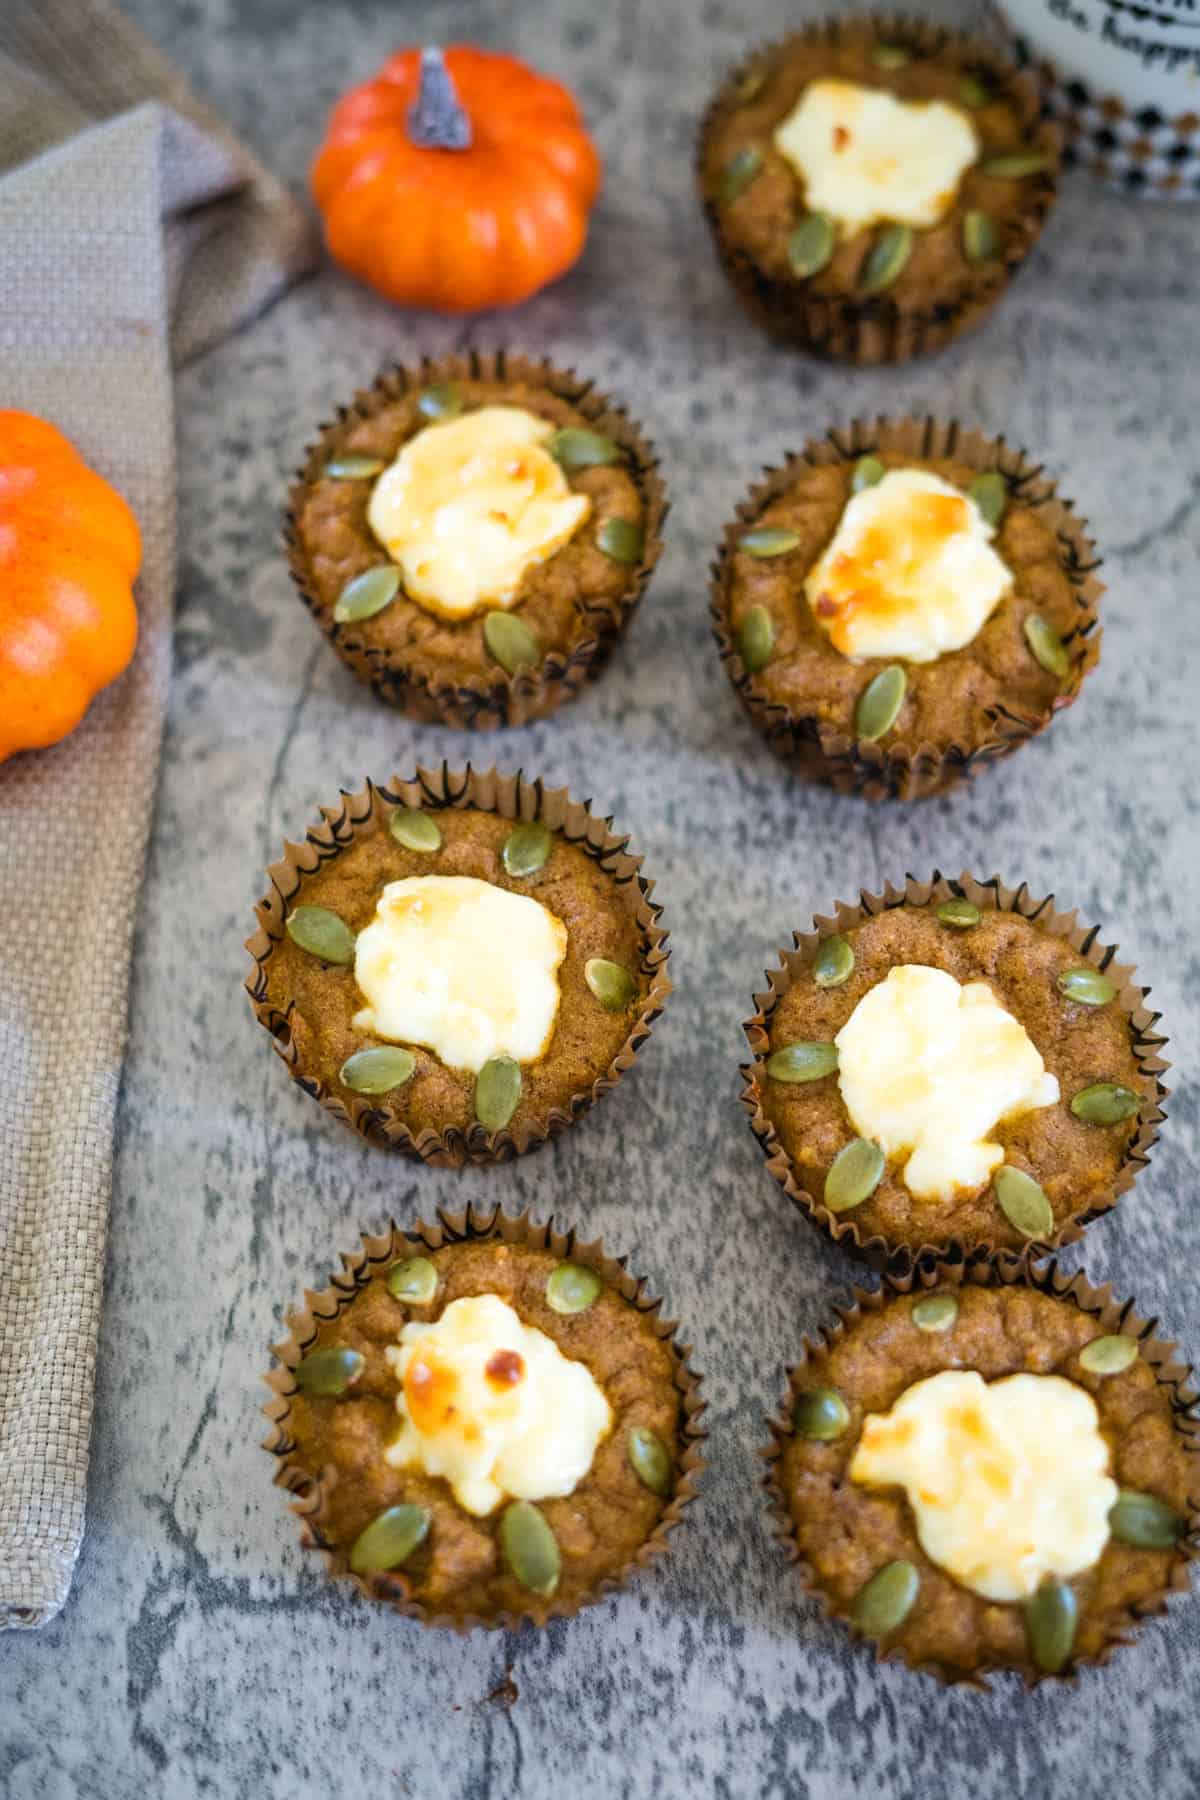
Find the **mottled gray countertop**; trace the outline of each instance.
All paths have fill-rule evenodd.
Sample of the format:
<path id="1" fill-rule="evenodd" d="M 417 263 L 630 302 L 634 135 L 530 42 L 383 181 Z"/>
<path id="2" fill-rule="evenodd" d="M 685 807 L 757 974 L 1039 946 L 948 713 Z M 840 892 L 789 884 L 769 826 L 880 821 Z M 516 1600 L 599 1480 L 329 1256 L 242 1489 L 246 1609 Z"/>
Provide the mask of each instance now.
<path id="1" fill-rule="evenodd" d="M 754 1458 L 786 1357 L 858 1273 L 791 1210 L 767 1174 L 737 1105 L 740 1020 L 775 949 L 835 897 L 933 866 L 1025 879 L 1098 920 L 1140 967 L 1166 1020 L 1176 1093 L 1150 1172 L 1067 1260 L 1130 1292 L 1194 1353 L 1200 1350 L 1193 1068 L 1200 1022 L 1196 916 L 1200 646 L 1196 316 L 1200 210 L 1136 207 L 1071 178 L 1042 245 L 994 322 L 941 357 L 900 371 L 848 372 L 777 354 L 746 324 L 718 274 L 691 190 L 691 133 L 703 96 L 724 64 L 800 10 L 722 0 L 419 7 L 283 0 L 136 0 L 135 14 L 271 165 L 297 185 L 335 94 L 400 43 L 443 33 L 511 48 L 575 83 L 606 159 L 607 180 L 584 262 L 565 282 L 513 317 L 465 324 L 400 314 L 328 271 L 184 374 L 178 385 L 181 547 L 176 676 L 134 967 L 131 1038 L 120 1112 L 87 1537 L 67 1607 L 41 1632 L 0 1637 L 0 1791 L 6 1796 L 371 1795 L 748 1794 L 835 1796 L 1193 1795 L 1200 1786 L 1200 1605 L 1186 1600 L 1105 1671 L 1030 1699 L 1007 1681 L 986 1696 L 948 1693 L 856 1650 L 802 1598 L 763 1524 Z M 306 1561 L 260 1443 L 260 1376 L 283 1311 L 365 1227 L 471 1199 L 552 1212 L 608 1239 L 664 1288 L 695 1343 L 711 1401 L 711 1473 L 669 1560 L 623 1595 L 541 1635 L 453 1637 L 421 1630 L 330 1585 Z M 677 992 L 633 1077 L 556 1147 L 498 1172 L 426 1172 L 363 1147 L 287 1081 L 241 994 L 245 937 L 266 864 L 338 789 L 425 761 L 470 757 L 567 783 L 632 833 L 667 911 Z M 706 570 L 715 532 L 761 465 L 831 424 L 877 410 L 954 413 L 1037 451 L 1092 520 L 1106 558 L 1105 654 L 1079 705 L 1042 739 L 952 798 L 884 811 L 791 783 L 745 720 L 717 663 L 706 622 Z M 502 340 L 573 363 L 630 403 L 659 445 L 673 499 L 668 548 L 636 623 L 600 685 L 545 726 L 484 740 L 415 727 L 384 709 L 340 666 L 293 596 L 278 543 L 284 486 L 316 422 L 388 360 Z"/>

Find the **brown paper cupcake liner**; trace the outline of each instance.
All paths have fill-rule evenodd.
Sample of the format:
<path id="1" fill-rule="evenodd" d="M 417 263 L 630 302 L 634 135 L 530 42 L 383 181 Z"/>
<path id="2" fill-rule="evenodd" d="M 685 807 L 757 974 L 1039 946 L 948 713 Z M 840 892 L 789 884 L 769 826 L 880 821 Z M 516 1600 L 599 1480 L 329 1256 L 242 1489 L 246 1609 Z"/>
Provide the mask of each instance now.
<path id="1" fill-rule="evenodd" d="M 866 366 L 902 362 L 941 348 L 982 321 L 997 303 L 1033 248 L 1056 199 L 1059 134 L 1051 123 L 1041 118 L 1036 84 L 994 42 L 954 32 L 926 19 L 901 13 L 869 13 L 825 20 L 755 49 L 727 76 L 705 112 L 697 142 L 696 169 L 701 201 L 723 269 L 746 313 L 775 340 L 822 357 Z M 754 71 L 801 40 L 838 46 L 848 25 L 876 24 L 882 39 L 912 48 L 918 55 L 935 56 L 953 48 L 1000 94 L 1016 104 L 1027 131 L 1028 147 L 1053 158 L 1053 167 L 1037 177 L 1027 207 L 1009 236 L 1002 259 L 979 270 L 973 286 L 961 298 L 916 308 L 893 295 L 817 295 L 800 278 L 782 279 L 768 275 L 748 254 L 728 241 L 722 211 L 706 193 L 705 166 L 712 132 Z"/>
<path id="2" fill-rule="evenodd" d="M 1101 561 L 1081 519 L 1027 453 L 956 422 L 879 417 L 813 439 L 778 466 L 766 468 L 727 526 L 711 570 L 710 609 L 713 630 L 725 669 L 750 717 L 776 752 L 798 775 L 871 800 L 923 798 L 947 790 L 985 764 L 997 761 L 1046 728 L 1055 715 L 1076 701 L 1084 680 L 1099 660 L 1102 636 L 1097 607 L 1105 588 L 1098 576 Z M 1071 587 L 1077 608 L 1076 623 L 1063 639 L 1072 662 L 1064 686 L 1046 713 L 1030 717 L 999 707 L 991 721 L 992 735 L 978 743 L 893 742 L 885 746 L 832 727 L 813 713 L 796 713 L 766 695 L 758 678 L 746 671 L 729 623 L 728 599 L 734 549 L 741 534 L 808 467 L 850 462 L 882 450 L 926 460 L 954 459 L 980 471 L 997 469 L 1004 474 L 1014 501 L 1038 511 L 1055 532 L 1061 568 Z"/>
<path id="3" fill-rule="evenodd" d="M 1200 1430 L 1194 1369 L 1178 1358 L 1178 1345 L 1156 1336 L 1157 1319 L 1142 1320 L 1132 1301 L 1114 1298 L 1111 1286 L 1094 1287 L 1082 1272 L 1071 1275 L 1061 1270 L 1056 1258 L 1033 1267 L 1023 1258 L 1002 1255 L 993 1262 L 969 1268 L 944 1260 L 902 1276 L 885 1276 L 881 1290 L 852 1289 L 849 1305 L 835 1307 L 833 1321 L 822 1327 L 818 1336 L 802 1339 L 800 1359 L 786 1370 L 788 1400 L 784 1411 L 769 1419 L 770 1442 L 760 1453 L 767 1466 L 762 1480 L 772 1531 L 798 1575 L 803 1591 L 815 1599 L 824 1617 L 838 1619 L 857 1641 L 872 1645 L 879 1661 L 899 1662 L 946 1685 L 963 1685 L 987 1691 L 989 1674 L 1021 1673 L 1028 1688 L 1050 1679 L 1072 1685 L 1084 1666 L 1103 1666 L 1144 1619 L 1164 1614 L 1170 1596 L 1190 1590 L 1190 1565 L 1200 1554 Z M 893 1297 L 940 1287 L 956 1288 L 967 1285 L 995 1288 L 1022 1285 L 1073 1303 L 1080 1311 L 1096 1318 L 1106 1331 L 1138 1338 L 1141 1358 L 1153 1369 L 1158 1384 L 1168 1390 L 1176 1428 L 1189 1455 L 1197 1458 L 1190 1490 L 1187 1531 L 1180 1538 L 1167 1586 L 1152 1604 L 1129 1609 L 1128 1623 L 1095 1656 L 1075 1657 L 1064 1674 L 1053 1676 L 997 1668 L 970 1674 L 939 1662 L 911 1660 L 899 1645 L 884 1653 L 876 1639 L 865 1636 L 825 1592 L 796 1542 L 794 1525 L 780 1481 L 780 1461 L 787 1442 L 796 1434 L 791 1413 L 795 1398 L 814 1368 L 820 1370 L 833 1348 L 869 1313 L 878 1311 Z"/>
<path id="4" fill-rule="evenodd" d="M 268 1032 L 291 1077 L 336 1118 L 373 1143 L 439 1167 L 497 1164 L 537 1149 L 582 1117 L 631 1068 L 660 1014 L 669 992 L 667 932 L 659 924 L 662 909 L 650 899 L 655 885 L 640 873 L 642 857 L 628 854 L 628 838 L 611 832 L 611 818 L 600 818 L 562 789 L 547 788 L 540 779 L 443 765 L 436 770 L 418 767 L 414 776 L 380 785 L 370 780 L 355 793 L 342 792 L 339 805 L 323 808 L 324 820 L 309 827 L 302 843 L 285 842 L 283 858 L 269 867 L 270 889 L 255 908 L 258 928 L 245 944 L 255 963 L 244 983 L 256 1017 Z M 414 1136 L 400 1115 L 400 1108 L 376 1097 L 342 1096 L 304 1069 L 291 1027 L 291 1006 L 282 1012 L 268 997 L 267 967 L 276 945 L 284 938 L 286 917 L 309 875 L 398 808 L 480 810 L 516 821 L 540 820 L 585 851 L 619 887 L 636 882 L 639 898 L 636 917 L 641 936 L 640 972 L 651 982 L 623 1048 L 589 1087 L 573 1095 L 568 1108 L 554 1108 L 544 1117 L 493 1133 L 477 1122 L 468 1128 L 425 1129 Z"/>
<path id="5" fill-rule="evenodd" d="M 305 1291 L 303 1308 L 288 1314 L 289 1338 L 272 1350 L 279 1363 L 264 1377 L 274 1396 L 262 1407 L 272 1426 L 262 1446 L 276 1458 L 274 1482 L 295 1496 L 292 1510 L 301 1521 L 301 1546 L 320 1552 L 328 1575 L 350 1581 L 368 1596 L 423 1624 L 462 1631 L 478 1627 L 511 1630 L 569 1616 L 624 1586 L 635 1571 L 648 1567 L 668 1549 L 670 1537 L 696 1495 L 698 1478 L 705 1465 L 701 1377 L 691 1366 L 692 1345 L 680 1341 L 677 1322 L 657 1316 L 664 1301 L 650 1294 L 646 1280 L 628 1273 L 627 1258 L 610 1256 L 599 1239 L 581 1243 L 574 1232 L 536 1223 L 528 1211 L 511 1218 L 497 1206 L 453 1212 L 438 1208 L 434 1222 L 402 1230 L 394 1221 L 382 1233 L 362 1235 L 360 1248 L 342 1255 L 343 1269 L 323 1291 Z M 639 1312 L 652 1317 L 654 1334 L 670 1346 L 681 1408 L 681 1447 L 674 1495 L 654 1530 L 619 1574 L 605 1577 L 578 1602 L 532 1603 L 526 1611 L 488 1617 L 431 1613 L 411 1596 L 410 1583 L 400 1571 L 366 1577 L 351 1572 L 347 1553 L 323 1534 L 333 1471 L 312 1472 L 295 1461 L 296 1446 L 288 1427 L 295 1368 L 316 1336 L 319 1324 L 335 1318 L 382 1265 L 452 1243 L 492 1239 L 536 1249 L 589 1266 Z"/>
<path id="6" fill-rule="evenodd" d="M 656 452 L 624 410 L 574 372 L 503 349 L 488 352 L 468 350 L 388 369 L 326 423 L 308 449 L 289 494 L 285 538 L 291 577 L 303 601 L 341 659 L 383 700 L 420 722 L 438 722 L 455 728 L 486 730 L 546 718 L 602 672 L 615 642 L 631 618 L 663 549 L 662 531 L 668 509 Z M 339 625 L 315 594 L 297 525 L 304 494 L 337 449 L 347 425 L 369 418 L 413 389 L 452 380 L 509 381 L 543 387 L 576 408 L 592 428 L 614 440 L 625 453 L 644 508 L 644 552 L 619 601 L 588 605 L 584 634 L 567 651 L 549 650 L 536 670 L 523 666 L 511 677 L 499 665 L 467 680 L 424 676 L 406 667 L 399 656 L 362 641 L 353 624 Z"/>
<path id="7" fill-rule="evenodd" d="M 1133 1185 L 1157 1138 L 1168 1090 L 1161 1077 L 1171 1065 L 1160 1055 L 1168 1040 L 1156 1030 L 1161 1015 L 1146 1008 L 1147 992 L 1135 984 L 1135 968 L 1119 962 L 1117 948 L 1099 942 L 1099 926 L 1080 926 L 1076 909 L 1068 913 L 1055 909 L 1053 898 L 1035 899 L 1024 883 L 1014 889 L 995 876 L 982 883 L 966 872 L 953 881 L 935 870 L 929 882 L 919 882 L 910 874 L 901 887 L 888 883 L 881 895 L 862 890 L 858 903 L 837 902 L 831 915 L 816 915 L 812 932 L 793 934 L 793 949 L 780 951 L 780 967 L 767 972 L 768 988 L 754 995 L 756 1014 L 743 1025 L 755 1061 L 742 1067 L 742 1104 L 772 1175 L 799 1210 L 833 1242 L 865 1260 L 871 1267 L 899 1278 L 930 1264 L 971 1266 L 1005 1254 L 1026 1261 L 1079 1240 L 1087 1224 L 1109 1211 Z M 1136 1135 L 1108 1192 L 1065 1221 L 1051 1238 L 1031 1241 L 1020 1251 L 954 1238 L 944 1245 L 893 1243 L 880 1234 L 864 1238 L 852 1213 L 837 1216 L 800 1184 L 790 1155 L 763 1110 L 758 1073 L 769 1052 L 769 1025 L 777 1003 L 791 988 L 796 971 L 811 962 L 820 942 L 892 907 L 936 905 L 953 898 L 966 898 L 984 911 L 1012 912 L 1036 924 L 1042 932 L 1065 939 L 1087 964 L 1105 973 L 1119 989 L 1115 1003 L 1128 1021 L 1133 1052 L 1139 1073 L 1153 1083 L 1153 1091 L 1138 1110 Z"/>

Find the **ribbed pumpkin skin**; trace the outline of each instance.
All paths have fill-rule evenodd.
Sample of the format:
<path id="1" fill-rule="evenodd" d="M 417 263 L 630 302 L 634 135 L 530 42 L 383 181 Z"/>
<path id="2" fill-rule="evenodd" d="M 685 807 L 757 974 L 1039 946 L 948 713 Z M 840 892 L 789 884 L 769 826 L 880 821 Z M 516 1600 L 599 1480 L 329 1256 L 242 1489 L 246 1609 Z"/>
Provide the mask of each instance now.
<path id="1" fill-rule="evenodd" d="M 411 143 L 407 121 L 419 88 L 420 51 L 408 48 L 391 58 L 377 77 L 349 92 L 337 105 L 311 171 L 312 191 L 324 221 L 328 252 L 347 271 L 401 305 L 458 313 L 516 305 L 568 270 L 584 248 L 589 212 L 600 186 L 600 160 L 569 90 L 511 58 L 460 45 L 446 50 L 443 58 L 473 131 L 469 149 L 422 148 Z"/>
<path id="2" fill-rule="evenodd" d="M 136 521 L 125 500 L 84 462 L 66 437 L 52 425 L 25 412 L 0 410 L 0 763 L 16 752 L 57 743 L 77 726 L 94 695 L 127 667 L 137 640 L 137 615 L 131 588 L 141 564 L 141 535 Z"/>

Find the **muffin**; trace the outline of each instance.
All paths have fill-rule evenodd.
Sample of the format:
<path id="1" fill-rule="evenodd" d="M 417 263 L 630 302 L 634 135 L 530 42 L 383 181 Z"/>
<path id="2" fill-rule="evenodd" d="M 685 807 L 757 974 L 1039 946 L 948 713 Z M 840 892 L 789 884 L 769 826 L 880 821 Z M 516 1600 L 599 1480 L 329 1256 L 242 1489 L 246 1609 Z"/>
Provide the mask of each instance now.
<path id="1" fill-rule="evenodd" d="M 785 951 L 746 1029 L 754 1059 L 744 1070 L 744 1104 L 771 1171 L 789 1197 L 831 1237 L 879 1266 L 902 1270 L 933 1256 L 1027 1252 L 1076 1240 L 1085 1224 L 1114 1205 L 1146 1160 L 1163 1114 L 1163 1039 L 1128 966 L 1089 929 L 1026 890 L 963 876 L 953 883 L 935 873 L 933 880 L 861 895 L 858 906 L 842 903 Z"/>
<path id="2" fill-rule="evenodd" d="M 638 600 L 660 553 L 665 501 L 654 452 L 625 414 L 578 376 L 513 354 L 470 352 L 386 372 L 326 426 L 310 449 L 290 495 L 287 540 L 291 572 L 301 596 L 343 660 L 386 701 L 413 717 L 465 728 L 488 728 L 546 717 L 600 670 Z"/>
<path id="3" fill-rule="evenodd" d="M 780 468 L 767 470 L 727 528 L 713 569 L 711 610 L 716 639 L 730 678 L 754 722 L 796 773 L 872 799 L 916 799 L 945 789 L 1034 736 L 1075 699 L 1100 653 L 1098 558 L 1081 522 L 1024 453 L 952 423 L 878 419 L 811 441 Z"/>
<path id="4" fill-rule="evenodd" d="M 659 1302 L 600 1247 L 499 1212 L 439 1217 L 439 1224 L 365 1237 L 332 1287 L 307 1299 L 268 1379 L 276 1397 L 265 1408 L 274 1425 L 265 1446 L 279 1459 L 275 1480 L 298 1496 L 305 1545 L 322 1550 L 330 1574 L 354 1577 L 362 1591 L 428 1623 L 459 1628 L 543 1623 L 593 1602 L 658 1555 L 693 1494 L 701 1457 L 699 1381 Z"/>
<path id="5" fill-rule="evenodd" d="M 269 870 L 272 887 L 256 909 L 259 927 L 247 944 L 255 963 L 246 983 L 256 1015 L 299 1084 L 338 1118 L 374 1142 L 443 1166 L 497 1162 L 538 1147 L 577 1119 L 630 1068 L 668 994 L 666 937 L 639 862 L 603 820 L 540 781 L 442 768 L 347 795 Z"/>
<path id="6" fill-rule="evenodd" d="M 766 1483 L 779 1536 L 825 1607 L 886 1654 L 948 1681 L 984 1686 L 991 1671 L 1017 1671 L 1029 1683 L 1106 1659 L 1142 1618 L 1163 1610 L 1169 1592 L 1186 1589 L 1200 1526 L 1200 1486 L 1191 1374 L 1126 1304 L 1049 1264 L 1038 1271 L 1004 1260 L 968 1274 L 940 1265 L 920 1288 L 888 1281 L 882 1293 L 862 1293 L 789 1372 L 787 1413 L 773 1422 Z"/>
<path id="7" fill-rule="evenodd" d="M 1034 245 L 1055 198 L 1058 148 L 1056 131 L 1041 121 L 1034 84 L 990 46 L 916 19 L 866 14 L 856 19 L 826 21 L 755 52 L 721 87 L 704 117 L 697 156 L 701 198 L 724 270 L 749 314 L 777 340 L 826 356 L 865 364 L 897 362 L 942 346 L 989 313 Z"/>

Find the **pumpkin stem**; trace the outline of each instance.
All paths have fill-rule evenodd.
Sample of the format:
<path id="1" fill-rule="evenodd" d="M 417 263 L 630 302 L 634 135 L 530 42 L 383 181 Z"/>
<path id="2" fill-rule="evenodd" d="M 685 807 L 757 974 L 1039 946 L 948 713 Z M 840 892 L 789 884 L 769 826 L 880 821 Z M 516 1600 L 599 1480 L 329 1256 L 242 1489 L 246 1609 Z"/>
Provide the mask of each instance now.
<path id="1" fill-rule="evenodd" d="M 472 142 L 471 122 L 460 101 L 440 47 L 427 47 L 422 50 L 418 96 L 408 113 L 408 130 L 411 141 L 416 147 L 458 150 L 468 149 Z"/>

